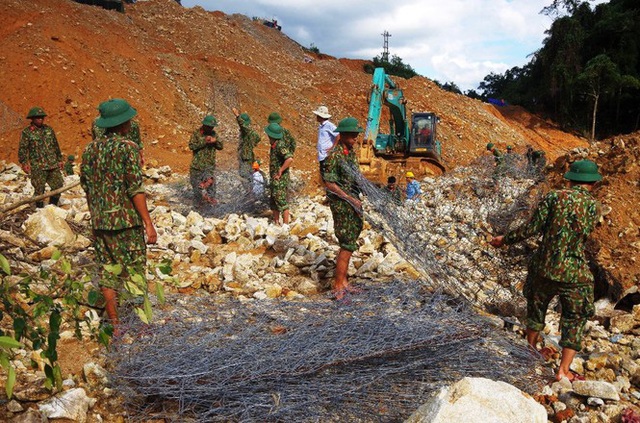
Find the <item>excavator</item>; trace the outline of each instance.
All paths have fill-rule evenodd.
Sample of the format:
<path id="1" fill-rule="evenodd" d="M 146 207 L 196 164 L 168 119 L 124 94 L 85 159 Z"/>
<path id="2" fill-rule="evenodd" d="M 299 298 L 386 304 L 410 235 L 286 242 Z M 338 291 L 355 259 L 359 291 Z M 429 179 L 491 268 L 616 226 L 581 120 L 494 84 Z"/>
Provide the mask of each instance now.
<path id="1" fill-rule="evenodd" d="M 416 112 L 411 114 L 410 121 L 407 117 L 406 100 L 401 89 L 385 72 L 384 68 L 375 68 L 373 76 L 373 81 L 369 98 L 369 110 L 364 138 L 360 143 L 358 150 L 358 158 L 361 170 L 365 177 L 375 183 L 385 184 L 387 176 L 402 174 L 404 170 L 411 170 L 415 174 L 440 176 L 446 170 L 441 158 L 441 144 L 436 138 L 439 119 L 433 112 Z M 389 134 L 379 133 L 383 106 L 389 108 Z"/>

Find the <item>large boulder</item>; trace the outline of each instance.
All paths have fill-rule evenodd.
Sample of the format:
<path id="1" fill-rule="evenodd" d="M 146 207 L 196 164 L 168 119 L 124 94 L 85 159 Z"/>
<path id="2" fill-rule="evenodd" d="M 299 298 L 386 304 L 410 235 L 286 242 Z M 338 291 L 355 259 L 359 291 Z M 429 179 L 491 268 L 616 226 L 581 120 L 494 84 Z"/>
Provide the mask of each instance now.
<path id="1" fill-rule="evenodd" d="M 543 406 L 515 387 L 506 383 L 483 378 L 465 378 L 453 385 L 443 388 L 408 418 L 405 423 L 446 423 L 450 422 L 483 423 L 489 422 L 496 423 L 547 423 L 547 412 Z"/>
<path id="2" fill-rule="evenodd" d="M 66 211 L 57 207 L 49 204 L 46 208 L 39 209 L 26 220 L 23 226 L 25 235 L 39 243 L 49 245 L 60 246 L 58 247 L 66 246 L 70 247 L 74 243 L 76 236 L 66 221 Z"/>

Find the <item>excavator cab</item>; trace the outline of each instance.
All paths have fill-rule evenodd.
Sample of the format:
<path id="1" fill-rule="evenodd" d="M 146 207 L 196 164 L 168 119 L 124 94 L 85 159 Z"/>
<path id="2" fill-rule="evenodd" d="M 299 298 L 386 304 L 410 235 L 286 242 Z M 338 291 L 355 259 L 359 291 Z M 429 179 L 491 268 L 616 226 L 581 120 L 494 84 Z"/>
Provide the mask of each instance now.
<path id="1" fill-rule="evenodd" d="M 415 155 L 423 155 L 428 156 L 435 155 L 435 158 L 439 158 L 441 153 L 440 143 L 436 140 L 436 133 L 438 118 L 434 113 L 414 113 L 412 116 L 412 121 L 411 134 L 409 146 L 409 151 Z"/>

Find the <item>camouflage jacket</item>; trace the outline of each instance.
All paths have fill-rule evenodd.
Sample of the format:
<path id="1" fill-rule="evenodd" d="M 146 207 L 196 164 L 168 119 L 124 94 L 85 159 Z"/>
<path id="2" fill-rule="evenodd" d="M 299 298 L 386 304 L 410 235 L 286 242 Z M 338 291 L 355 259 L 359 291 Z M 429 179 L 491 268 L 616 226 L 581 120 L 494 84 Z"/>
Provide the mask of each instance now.
<path id="1" fill-rule="evenodd" d="M 207 135 L 206 135 L 201 127 L 198 130 L 194 131 L 189 142 L 189 147 L 193 153 L 193 158 L 191 164 L 191 169 L 196 170 L 209 170 L 211 171 L 215 170 L 216 164 L 216 150 L 223 150 L 223 145 L 222 141 L 218 140 L 214 143 L 206 143 L 205 139 Z M 217 137 L 216 131 L 212 131 L 211 136 Z"/>
<path id="2" fill-rule="evenodd" d="M 260 138 L 259 134 L 250 127 L 241 117 L 237 117 L 237 121 L 240 127 L 240 139 L 238 149 L 239 156 L 241 160 L 253 162 L 255 158 L 253 150 L 258 144 L 260 142 Z"/>
<path id="3" fill-rule="evenodd" d="M 501 164 L 503 161 L 503 154 L 496 148 L 492 149 L 492 151 L 496 165 L 497 164 Z"/>
<path id="4" fill-rule="evenodd" d="M 283 127 L 283 139 L 288 148 L 292 155 L 295 153 L 296 145 L 296 141 L 295 139 L 289 131 L 289 130 Z"/>
<path id="5" fill-rule="evenodd" d="M 42 125 L 42 127 L 37 127 L 34 125 L 30 125 L 22 131 L 19 147 L 18 157 L 21 164 L 29 164 L 32 170 L 46 170 L 57 169 L 63 160 L 59 145 L 54 131 L 49 125 Z"/>
<path id="6" fill-rule="evenodd" d="M 89 143 L 85 149 L 82 158 L 80 181 L 86 195 L 93 229 L 104 230 L 117 230 L 142 225 L 142 219 L 134 207 L 132 197 L 144 192 L 142 170 L 141 172 L 139 150 L 136 144 L 120 135 L 112 134 L 111 136 L 95 140 Z"/>
<path id="7" fill-rule="evenodd" d="M 594 229 L 598 214 L 596 201 L 587 190 L 580 186 L 576 186 L 571 189 L 552 191 L 538 204 L 530 221 L 504 236 L 505 244 L 512 244 L 538 234 L 542 234 L 542 241 L 531 259 L 530 270 L 539 275 L 555 281 L 570 283 L 593 281 L 593 275 L 589 270 L 584 250 L 587 237 Z"/>
<path id="8" fill-rule="evenodd" d="M 337 184 L 343 191 L 349 195 L 357 198 L 360 192 L 357 181 L 357 176 L 359 173 L 359 167 L 357 157 L 354 149 L 348 150 L 342 143 L 338 143 L 330 151 L 324 162 L 324 178 L 325 182 L 332 182 Z M 340 199 L 337 195 L 327 189 L 327 197 L 332 200 Z"/>
<path id="9" fill-rule="evenodd" d="M 270 150 L 270 162 L 269 166 L 270 176 L 272 180 L 287 159 L 293 157 L 293 154 L 290 150 L 283 137 L 283 139 L 272 142 Z M 288 175 L 290 167 L 289 167 L 283 172 L 282 176 Z"/>
<path id="10" fill-rule="evenodd" d="M 131 120 L 131 128 L 129 132 L 123 136 L 124 138 L 134 142 L 134 143 L 138 145 L 139 149 L 143 149 L 143 144 L 141 138 L 139 125 L 137 121 Z M 92 131 L 93 139 L 102 138 L 105 134 L 105 128 L 101 128 L 96 125 L 97 118 L 93 121 Z"/>

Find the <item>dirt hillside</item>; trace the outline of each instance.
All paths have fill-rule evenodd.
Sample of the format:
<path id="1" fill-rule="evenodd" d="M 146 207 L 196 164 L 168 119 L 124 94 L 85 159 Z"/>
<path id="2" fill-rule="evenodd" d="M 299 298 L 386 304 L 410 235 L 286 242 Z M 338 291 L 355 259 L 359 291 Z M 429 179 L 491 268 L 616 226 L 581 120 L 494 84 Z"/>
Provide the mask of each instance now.
<path id="1" fill-rule="evenodd" d="M 298 139 L 294 167 L 315 171 L 316 123 L 311 111 L 321 104 L 327 104 L 336 121 L 350 114 L 365 122 L 371 77 L 362 71 L 365 62 L 309 53 L 285 34 L 242 16 L 206 11 L 200 7 L 184 8 L 172 0 L 146 0 L 127 6 L 126 15 L 65 0 L 3 0 L 0 4 L 0 66 L 3 70 L 0 86 L 0 159 L 16 162 L 20 130 L 27 124 L 26 113 L 31 106 L 42 105 L 49 115 L 46 122 L 55 128 L 64 153 L 79 155 L 90 138 L 90 128 L 98 103 L 112 97 L 126 97 L 138 111 L 149 165 L 169 165 L 178 172 L 187 170 L 191 155 L 187 147 L 190 134 L 206 113 L 214 113 L 220 122 L 219 130 L 226 145 L 219 160 L 222 168 L 236 166 L 237 127 L 230 108 L 237 107 L 249 113 L 263 138 L 256 154 L 265 161 L 269 154 L 262 127 L 270 111 L 280 111 L 286 125 Z M 439 135 L 447 168 L 467 164 L 484 152 L 486 142 L 494 142 L 502 149 L 510 143 L 521 153 L 527 144 L 546 151 L 551 162 L 577 147 L 589 147 L 585 139 L 561 131 L 556 125 L 533 115 L 518 106 L 497 107 L 438 89 L 437 85 L 422 76 L 406 80 L 394 78 L 404 90 L 410 111 L 435 111 L 440 117 Z M 602 201 L 614 209 L 597 235 L 605 271 L 626 287 L 637 283 L 638 219 L 634 204 L 638 204 L 637 161 L 633 154 L 625 155 L 636 136 L 625 149 L 615 148 L 613 139 L 591 149 L 592 157 L 604 164 L 610 182 L 597 193 Z"/>
<path id="2" fill-rule="evenodd" d="M 299 140 L 296 167 L 313 166 L 316 125 L 311 111 L 322 103 L 328 105 L 336 121 L 351 114 L 363 122 L 366 118 L 368 93 L 371 77 L 362 71 L 363 61 L 342 59 L 309 53 L 283 33 L 243 16 L 204 11 L 201 7 L 184 8 L 171 0 L 150 0 L 129 5 L 125 14 L 63 0 L 3 0 L 0 5 L 0 65 L 4 72 L 0 84 L 0 159 L 16 160 L 20 130 L 28 123 L 24 118 L 30 106 L 41 105 L 49 115 L 46 122 L 55 128 L 64 153 L 79 154 L 90 139 L 89 129 L 99 103 L 107 98 L 120 97 L 128 99 L 138 111 L 148 157 L 183 171 L 189 164 L 188 137 L 206 112 L 214 112 L 221 124 L 220 129 L 230 147 L 235 143 L 237 128 L 230 108 L 236 106 L 251 114 L 255 126 L 261 129 L 268 113 L 277 109 L 284 118 L 284 123 Z M 441 90 L 427 78 L 417 77 L 408 80 L 398 80 L 413 111 L 435 111 L 441 118 L 439 137 L 443 144 L 443 155 L 449 167 L 467 163 L 483 151 L 486 143 L 511 144 L 522 150 L 527 143 L 547 150 L 552 158 L 576 146 L 585 145 L 585 140 L 559 131 L 553 124 L 536 118 L 519 108 L 499 110 L 490 105 Z M 265 159 L 268 148 L 263 141 L 257 154 Z M 232 159 L 236 149 L 226 147 L 223 156 Z"/>

